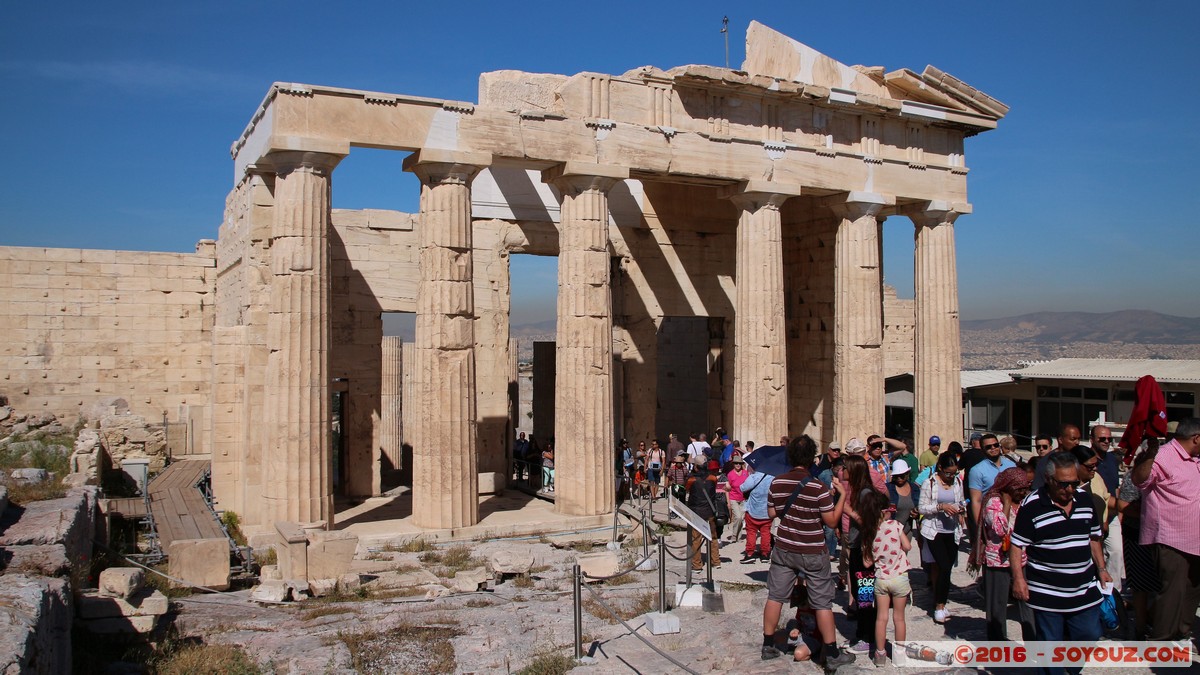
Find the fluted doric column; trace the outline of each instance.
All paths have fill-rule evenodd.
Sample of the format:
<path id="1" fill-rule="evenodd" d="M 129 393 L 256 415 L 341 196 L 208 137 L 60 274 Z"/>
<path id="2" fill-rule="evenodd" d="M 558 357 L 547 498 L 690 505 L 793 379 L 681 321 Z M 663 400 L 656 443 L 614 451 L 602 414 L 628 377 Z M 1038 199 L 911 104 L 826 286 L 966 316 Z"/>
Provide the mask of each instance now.
<path id="1" fill-rule="evenodd" d="M 612 319 L 610 273 L 608 189 L 628 175 L 627 169 L 569 162 L 546 171 L 542 177 L 561 193 L 560 243 L 558 273 L 555 404 L 555 499 L 557 512 L 572 515 L 595 515 L 609 513 L 615 508 L 612 355 Z"/>
<path id="2" fill-rule="evenodd" d="M 908 212 L 915 225 L 915 358 L 914 425 L 917 444 L 925 443 L 932 434 L 948 438 L 961 438 L 963 433 L 961 386 L 961 362 L 954 223 L 958 216 L 969 211 L 969 206 L 932 201 L 925 210 Z"/>
<path id="3" fill-rule="evenodd" d="M 424 150 L 405 159 L 405 169 L 415 172 L 421 182 L 419 226 L 419 273 L 415 335 L 413 445 L 413 523 L 422 528 L 451 528 L 472 525 L 478 521 L 478 479 L 476 449 L 476 431 L 472 233 L 470 183 L 481 167 L 490 164 L 490 154 Z"/>
<path id="4" fill-rule="evenodd" d="M 851 437 L 864 438 L 872 433 L 883 433 L 885 421 L 881 255 L 881 228 L 880 211 L 895 199 L 876 194 L 856 192 L 830 201 L 829 205 L 839 220 L 835 243 L 834 364 L 834 440 L 844 444 Z"/>
<path id="5" fill-rule="evenodd" d="M 736 234 L 735 270 L 736 284 L 733 367 L 734 387 L 733 414 L 729 430 L 742 441 L 752 440 L 758 445 L 771 444 L 781 435 L 788 433 L 787 367 L 781 207 L 788 198 L 800 194 L 799 186 L 760 181 L 750 181 L 737 187 L 724 190 L 722 194 L 733 202 L 740 211 Z"/>
<path id="6" fill-rule="evenodd" d="M 403 360 L 402 355 L 403 351 L 402 338 L 395 336 L 384 336 L 381 345 L 381 359 L 382 363 L 380 409 L 380 427 L 379 440 L 380 450 L 391 464 L 393 469 L 401 469 L 403 432 L 402 421 L 402 409 L 405 404 L 402 398 Z"/>
<path id="7" fill-rule="evenodd" d="M 341 155 L 315 152 L 282 151 L 269 154 L 269 164 L 275 171 L 275 203 L 270 245 L 270 306 L 267 321 L 268 356 L 263 409 L 267 443 L 263 469 L 263 494 L 269 521 L 294 521 L 309 527 L 329 527 L 333 519 L 329 368 L 330 326 L 329 308 L 330 280 L 329 268 L 330 176 Z"/>

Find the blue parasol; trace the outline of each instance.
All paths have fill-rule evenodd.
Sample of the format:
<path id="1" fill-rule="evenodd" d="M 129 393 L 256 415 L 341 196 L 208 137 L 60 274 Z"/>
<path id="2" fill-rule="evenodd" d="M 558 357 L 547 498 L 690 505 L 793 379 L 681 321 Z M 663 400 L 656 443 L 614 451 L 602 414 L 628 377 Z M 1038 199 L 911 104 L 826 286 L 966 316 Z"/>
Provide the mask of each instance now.
<path id="1" fill-rule="evenodd" d="M 786 457 L 786 446 L 761 446 L 745 457 L 745 462 L 758 472 L 774 476 L 778 476 L 788 472 L 793 469 Z"/>

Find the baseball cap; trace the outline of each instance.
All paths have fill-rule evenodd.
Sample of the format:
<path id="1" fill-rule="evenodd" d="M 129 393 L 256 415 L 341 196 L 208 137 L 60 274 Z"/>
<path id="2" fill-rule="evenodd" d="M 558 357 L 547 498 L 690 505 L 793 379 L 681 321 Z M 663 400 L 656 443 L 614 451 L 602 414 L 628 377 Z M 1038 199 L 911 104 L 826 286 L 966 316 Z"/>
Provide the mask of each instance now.
<path id="1" fill-rule="evenodd" d="M 841 451 L 841 446 L 836 442 L 831 442 L 828 446 L 828 451 Z"/>
<path id="2" fill-rule="evenodd" d="M 712 471 L 720 471 L 720 463 L 716 460 L 710 460 L 707 464 L 707 470 Z"/>
<path id="3" fill-rule="evenodd" d="M 865 444 L 860 440 L 856 438 L 851 438 L 846 444 L 845 449 L 847 453 L 856 454 L 864 452 L 866 448 Z"/>
<path id="4" fill-rule="evenodd" d="M 904 474 L 909 472 L 910 468 L 905 460 L 899 459 L 892 464 L 892 471 L 893 475 Z"/>
<path id="5" fill-rule="evenodd" d="M 930 437 L 928 444 L 931 445 L 941 445 L 941 440 L 939 436 L 935 435 Z"/>

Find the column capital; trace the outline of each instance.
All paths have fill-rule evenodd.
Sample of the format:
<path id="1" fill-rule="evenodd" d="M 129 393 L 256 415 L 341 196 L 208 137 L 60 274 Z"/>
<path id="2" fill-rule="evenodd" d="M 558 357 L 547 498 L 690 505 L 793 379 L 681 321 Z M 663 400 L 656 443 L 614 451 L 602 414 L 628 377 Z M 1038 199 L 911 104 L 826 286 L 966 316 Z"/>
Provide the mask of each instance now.
<path id="1" fill-rule="evenodd" d="M 458 151 L 440 149 L 424 148 L 413 153 L 404 159 L 402 166 L 403 170 L 413 172 L 425 184 L 434 185 L 446 183 L 468 184 L 481 169 L 491 165 L 493 158 L 491 153 Z"/>
<path id="2" fill-rule="evenodd" d="M 736 206 L 742 209 L 750 211 L 756 211 L 762 208 L 778 209 L 788 198 L 801 195 L 801 185 L 762 180 L 749 180 L 722 187 L 718 193 L 719 197 L 733 201 Z"/>
<path id="3" fill-rule="evenodd" d="M 865 216 L 873 216 L 882 221 L 882 213 L 896 204 L 896 198 L 892 195 L 855 191 L 851 191 L 825 197 L 820 203 L 834 211 L 835 215 L 847 220 L 856 220 Z"/>
<path id="4" fill-rule="evenodd" d="M 953 202 L 942 200 L 931 200 L 896 209 L 901 214 L 907 216 L 919 227 L 934 226 L 941 224 L 953 224 L 959 216 L 973 213 L 973 208 L 971 204 L 964 202 Z"/>
<path id="5" fill-rule="evenodd" d="M 568 161 L 543 170 L 542 180 L 557 187 L 562 191 L 570 191 L 575 195 L 589 190 L 608 191 L 615 183 L 629 178 L 629 171 L 627 167 Z"/>
<path id="6" fill-rule="evenodd" d="M 346 155 L 308 150 L 275 150 L 266 155 L 253 166 L 256 172 L 267 171 L 277 176 L 285 176 L 297 170 L 306 170 L 319 175 L 328 176 Z"/>

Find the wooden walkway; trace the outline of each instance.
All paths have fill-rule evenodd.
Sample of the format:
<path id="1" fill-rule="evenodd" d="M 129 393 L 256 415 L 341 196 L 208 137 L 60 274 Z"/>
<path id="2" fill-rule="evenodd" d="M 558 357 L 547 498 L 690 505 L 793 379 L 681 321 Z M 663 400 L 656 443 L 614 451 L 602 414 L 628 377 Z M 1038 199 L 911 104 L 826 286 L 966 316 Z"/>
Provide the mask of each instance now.
<path id="1" fill-rule="evenodd" d="M 226 535 L 220 525 L 214 512 L 208 504 L 204 495 L 197 486 L 204 478 L 209 470 L 210 462 L 206 460 L 182 460 L 173 463 L 151 481 L 148 488 L 150 495 L 150 506 L 161 549 L 165 554 L 173 541 L 189 539 L 227 539 Z"/>

